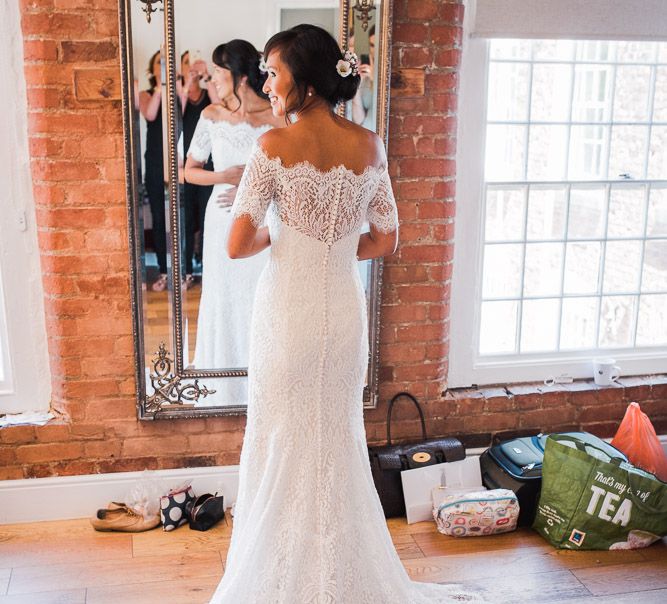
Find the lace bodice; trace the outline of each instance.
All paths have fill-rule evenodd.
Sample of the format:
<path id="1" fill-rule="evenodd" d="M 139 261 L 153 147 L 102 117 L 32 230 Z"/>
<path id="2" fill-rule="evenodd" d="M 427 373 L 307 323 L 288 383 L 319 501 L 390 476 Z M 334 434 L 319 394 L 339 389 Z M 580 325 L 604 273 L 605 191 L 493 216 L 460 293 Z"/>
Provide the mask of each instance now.
<path id="1" fill-rule="evenodd" d="M 207 162 L 208 156 L 212 154 L 215 171 L 220 171 L 235 165 L 245 164 L 258 137 L 263 133 L 271 129 L 271 125 L 253 126 L 245 122 L 233 123 L 221 120 L 212 120 L 202 115 L 197 124 L 187 155 L 200 162 Z"/>
<path id="2" fill-rule="evenodd" d="M 360 175 L 342 165 L 323 171 L 306 161 L 285 167 L 279 158 L 269 158 L 260 145 L 256 144 L 252 152 L 238 190 L 233 208 L 233 216 L 248 215 L 256 226 L 261 225 L 270 206 L 283 224 L 319 241 L 331 244 L 354 232 L 359 232 L 365 219 L 383 233 L 394 231 L 398 226 L 396 205 L 386 167 L 368 166 Z"/>

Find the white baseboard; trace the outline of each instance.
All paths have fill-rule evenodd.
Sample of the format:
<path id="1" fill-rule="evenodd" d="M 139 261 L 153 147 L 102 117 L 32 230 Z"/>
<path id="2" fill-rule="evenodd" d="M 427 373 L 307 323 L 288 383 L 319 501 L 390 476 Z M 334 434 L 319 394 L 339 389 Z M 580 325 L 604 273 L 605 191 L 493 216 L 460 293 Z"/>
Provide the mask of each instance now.
<path id="1" fill-rule="evenodd" d="M 225 507 L 229 507 L 235 502 L 238 488 L 238 466 L 215 466 L 213 467 L 174 469 L 145 472 L 128 472 L 0 481 L 0 524 L 10 524 L 28 522 L 82 518 L 93 516 L 98 508 L 105 508 L 110 501 L 124 501 L 135 486 L 148 477 L 164 495 L 172 488 L 190 480 L 196 495 L 217 492 L 225 497 Z"/>
<path id="2" fill-rule="evenodd" d="M 147 475 L 143 472 L 125 472 L 102 474 L 0 481 L 0 525 L 51 520 L 65 520 L 92 516 L 98 508 L 106 507 L 110 501 L 123 501 L 133 488 Z M 219 492 L 225 497 L 225 507 L 229 507 L 236 501 L 238 486 L 238 466 L 217 466 L 202 468 L 189 468 L 151 471 L 146 474 L 161 485 L 163 493 L 189 480 L 196 495 Z M 482 454 L 485 448 L 466 449 L 466 456 Z M 659 438 L 667 455 L 667 435 L 660 435 Z"/>

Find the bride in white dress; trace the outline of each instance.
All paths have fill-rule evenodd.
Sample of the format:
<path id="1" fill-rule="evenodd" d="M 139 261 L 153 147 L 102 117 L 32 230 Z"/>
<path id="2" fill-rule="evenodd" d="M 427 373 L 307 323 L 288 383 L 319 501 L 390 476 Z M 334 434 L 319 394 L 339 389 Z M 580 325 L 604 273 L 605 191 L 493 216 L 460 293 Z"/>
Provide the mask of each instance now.
<path id="1" fill-rule="evenodd" d="M 233 208 L 234 219 L 227 248 L 231 258 L 246 258 L 270 247 L 270 257 L 257 286 L 251 329 L 248 417 L 240 461 L 239 488 L 225 573 L 211 601 L 215 604 L 415 604 L 473 600 L 454 586 L 411 582 L 393 546 L 370 471 L 363 417 L 362 396 L 368 350 L 366 304 L 356 261 L 393 253 L 397 242 L 397 215 L 382 142 L 375 134 L 333 114 L 336 103 L 352 99 L 359 83 L 354 56 L 345 62 L 334 39 L 318 26 L 302 25 L 272 37 L 264 50 L 269 74 L 265 85 L 276 117 L 295 113 L 297 120 L 284 129 L 275 129 L 259 137 L 240 183 Z M 370 233 L 359 234 L 365 218 L 370 223 Z"/>
<path id="2" fill-rule="evenodd" d="M 231 262 L 226 253 L 225 244 L 232 219 L 229 207 L 220 206 L 216 201 L 222 192 L 237 185 L 254 143 L 261 134 L 276 126 L 284 126 L 283 121 L 273 116 L 269 102 L 262 89 L 267 74 L 260 72 L 260 55 L 253 45 L 243 40 L 233 40 L 217 47 L 213 53 L 214 70 L 212 78 L 222 102 L 218 105 L 210 105 L 203 111 L 189 147 L 185 175 L 187 181 L 196 184 L 214 186 L 205 214 L 202 285 L 193 366 L 199 369 L 239 368 L 247 366 L 249 353 L 249 326 L 255 287 L 261 270 L 268 260 L 267 252 L 239 262 Z M 215 385 L 222 403 L 241 403 L 247 400 L 245 379 L 226 379 L 222 385 Z M 214 172 L 201 169 L 212 153 Z"/>

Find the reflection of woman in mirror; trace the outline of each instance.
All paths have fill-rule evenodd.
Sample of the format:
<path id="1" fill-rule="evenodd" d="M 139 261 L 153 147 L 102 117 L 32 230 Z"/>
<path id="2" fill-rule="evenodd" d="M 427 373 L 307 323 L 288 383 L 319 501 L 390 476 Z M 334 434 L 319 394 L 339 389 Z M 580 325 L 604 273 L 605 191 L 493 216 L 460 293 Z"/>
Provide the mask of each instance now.
<path id="1" fill-rule="evenodd" d="M 212 103 L 219 103 L 216 91 L 207 67 L 206 62 L 198 58 L 191 62 L 190 51 L 185 51 L 181 56 L 181 75 L 187 100 L 183 114 L 182 125 L 182 138 L 178 144 L 184 146 L 179 149 L 179 158 L 186 156 L 197 124 L 203 110 Z M 195 233 L 200 232 L 200 246 L 203 232 L 204 216 L 207 203 L 212 191 L 212 186 L 202 186 L 186 182 L 183 189 L 182 204 L 184 211 L 184 267 L 186 276 L 183 282 L 183 288 L 188 289 L 194 284 L 193 269 Z M 213 165 L 210 156 L 202 168 L 212 171 Z M 182 173 L 180 164 L 178 173 Z"/>
<path id="2" fill-rule="evenodd" d="M 375 132 L 376 126 L 373 95 L 374 91 L 374 64 L 375 42 L 375 25 L 372 25 L 368 31 L 369 54 L 360 54 L 359 76 L 362 78 L 357 93 L 350 103 L 350 116 L 353 121 Z M 350 31 L 349 42 L 350 48 L 354 53 L 354 30 Z"/>
<path id="3" fill-rule="evenodd" d="M 161 65 L 161 54 L 159 50 L 150 58 L 148 71 L 149 89 L 139 92 L 139 109 L 147 124 L 146 138 L 144 182 L 149 200 L 152 220 L 152 231 L 153 247 L 156 254 L 160 276 L 152 285 L 153 291 L 164 291 L 167 286 L 167 275 L 165 205 L 164 172 L 162 140 Z"/>
<path id="4" fill-rule="evenodd" d="M 243 262 L 233 262 L 226 256 L 225 243 L 232 217 L 229 208 L 214 201 L 222 192 L 237 186 L 255 140 L 272 127 L 285 125 L 281 120 L 273 116 L 267 96 L 261 90 L 267 75 L 260 70 L 260 55 L 253 45 L 243 40 L 233 40 L 217 47 L 213 53 L 214 72 L 212 77 L 220 100 L 220 104 L 210 104 L 202 112 L 189 146 L 185 168 L 185 180 L 190 184 L 215 185 L 205 213 L 202 284 L 193 367 L 212 369 L 246 367 L 248 360 L 248 331 L 253 298 L 258 276 L 267 259 L 267 255 L 260 255 Z M 224 380 L 229 383 L 228 390 L 221 396 L 232 399 L 224 402 L 242 403 L 247 399 L 245 380 Z M 215 171 L 206 171 L 203 166 L 211 154 Z"/>
<path id="5" fill-rule="evenodd" d="M 368 358 L 367 308 L 356 261 L 392 254 L 397 244 L 398 219 L 382 140 L 374 133 L 335 114 L 335 107 L 354 98 L 361 80 L 357 56 L 342 52 L 333 37 L 320 27 L 300 25 L 271 37 L 265 48 L 268 77 L 265 86 L 276 117 L 293 118 L 287 128 L 270 130 L 260 137 L 247 164 L 233 205 L 228 250 L 232 258 L 248 258 L 269 247 L 271 255 L 258 283 L 252 314 L 247 423 L 240 459 L 238 496 L 224 575 L 210 603 L 215 604 L 285 603 L 418 604 L 467 600 L 454 586 L 412 582 L 395 551 L 371 474 L 363 416 L 363 387 Z M 370 233 L 360 233 L 365 219 L 370 223 Z"/>

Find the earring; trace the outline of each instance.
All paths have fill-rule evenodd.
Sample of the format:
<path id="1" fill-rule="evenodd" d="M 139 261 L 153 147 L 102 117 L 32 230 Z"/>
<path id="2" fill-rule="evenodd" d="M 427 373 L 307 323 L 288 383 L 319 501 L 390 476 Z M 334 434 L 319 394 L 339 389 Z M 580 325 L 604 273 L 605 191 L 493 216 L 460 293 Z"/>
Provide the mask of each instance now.
<path id="1" fill-rule="evenodd" d="M 308 92 L 308 96 L 311 97 L 313 93 L 312 92 Z"/>

